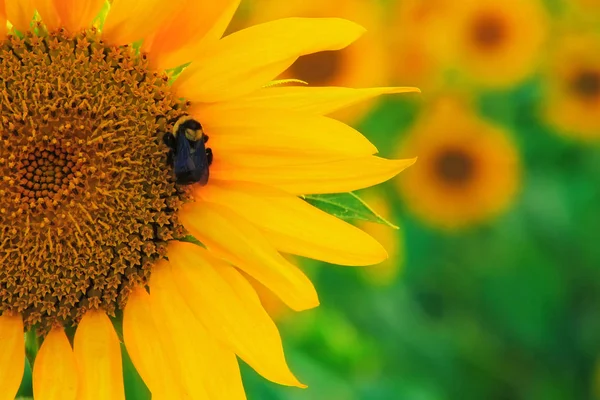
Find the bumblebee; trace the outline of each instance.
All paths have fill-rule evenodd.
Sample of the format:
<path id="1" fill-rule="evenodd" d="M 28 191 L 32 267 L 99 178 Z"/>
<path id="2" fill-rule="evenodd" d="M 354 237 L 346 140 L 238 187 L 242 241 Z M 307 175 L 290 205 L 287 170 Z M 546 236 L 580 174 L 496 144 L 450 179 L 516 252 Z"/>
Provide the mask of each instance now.
<path id="1" fill-rule="evenodd" d="M 183 116 L 174 124 L 172 133 L 167 132 L 163 137 L 163 141 L 170 150 L 167 156 L 167 163 L 173 168 L 176 184 L 187 185 L 197 183 L 201 185 L 206 185 L 209 177 L 209 167 L 212 163 L 213 157 L 212 149 L 206 147 L 206 143 L 209 138 L 204 132 L 201 124 L 190 116 Z"/>

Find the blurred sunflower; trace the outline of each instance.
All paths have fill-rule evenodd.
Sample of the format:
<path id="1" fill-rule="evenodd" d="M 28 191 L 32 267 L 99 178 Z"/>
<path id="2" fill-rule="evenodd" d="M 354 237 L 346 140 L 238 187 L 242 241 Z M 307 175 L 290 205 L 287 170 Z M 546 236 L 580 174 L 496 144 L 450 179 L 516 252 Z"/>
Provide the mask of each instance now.
<path id="1" fill-rule="evenodd" d="M 443 85 L 444 75 L 443 73 L 448 64 L 452 43 L 447 42 L 449 38 L 447 26 L 448 15 L 455 6 L 454 2 L 447 0 L 404 0 L 396 3 L 391 12 L 391 23 L 387 25 L 388 29 L 387 35 L 390 48 L 388 52 L 395 57 L 390 57 L 391 69 L 391 74 L 396 81 L 419 86 L 425 93 L 430 94 Z"/>
<path id="2" fill-rule="evenodd" d="M 324 2 L 316 0 L 291 0 L 283 2 L 276 0 L 251 0 L 249 4 L 249 14 L 242 26 L 248 26 L 276 19 L 295 16 L 314 18 L 339 17 L 354 21 L 365 27 L 367 31 L 360 39 L 340 51 L 324 51 L 302 56 L 286 71 L 279 77 L 283 79 L 298 79 L 315 86 L 363 87 L 379 86 L 388 82 L 388 57 L 385 47 L 385 36 L 382 30 L 382 8 L 379 2 L 359 0 L 346 0 L 342 3 L 336 2 Z M 333 117 L 349 122 L 359 121 L 372 107 L 375 101 L 369 101 L 335 113 Z"/>
<path id="3" fill-rule="evenodd" d="M 535 71 L 547 30 L 547 16 L 542 4 L 537 0 L 482 0 L 465 0 L 456 5 L 453 10 L 457 14 L 450 19 L 455 26 L 449 27 L 452 33 L 450 42 L 455 48 L 454 60 L 457 66 L 478 84 L 498 88 L 507 87 L 518 83 Z"/>
<path id="4" fill-rule="evenodd" d="M 591 17 L 596 19 L 600 18 L 600 0 L 575 0 L 567 2 L 567 6 L 570 6 L 574 8 L 583 15 Z"/>
<path id="5" fill-rule="evenodd" d="M 519 185 L 520 171 L 517 151 L 504 130 L 487 122 L 472 114 L 467 106 L 454 99 L 443 99 L 424 114 L 401 144 L 401 154 L 419 154 L 419 163 L 410 171 L 396 181 L 409 208 L 421 219 L 431 225 L 446 229 L 458 229 L 488 219 L 508 206 L 513 200 Z"/>
<path id="6" fill-rule="evenodd" d="M 557 42 L 546 73 L 546 86 L 547 94 L 544 98 L 544 118 L 559 131 L 567 135 L 588 140 L 600 138 L 600 77 L 600 35 L 588 33 L 573 33 L 565 35 Z"/>
<path id="7" fill-rule="evenodd" d="M 361 229 L 379 241 L 388 252 L 389 258 L 381 263 L 360 269 L 359 272 L 365 281 L 373 285 L 382 286 L 389 285 L 396 281 L 404 263 L 404 246 L 403 233 L 400 227 L 393 229 L 383 224 L 362 221 L 357 224 Z M 381 191 L 370 191 L 361 196 L 377 214 L 386 219 L 390 220 L 392 212 L 389 201 Z"/>
<path id="8" fill-rule="evenodd" d="M 105 4 L 104 0 L 6 0 L 0 3 L 0 28 L 9 21 L 15 32 L 0 32 L 1 60 L 0 179 L 0 314 L 0 398 L 14 399 L 25 366 L 24 330 L 44 338 L 33 366 L 33 396 L 38 399 L 124 399 L 120 343 L 122 339 L 135 367 L 156 399 L 245 399 L 236 354 L 267 379 L 285 385 L 302 386 L 286 365 L 279 333 L 242 271 L 265 285 L 295 311 L 319 305 L 313 284 L 298 268 L 281 257 L 280 251 L 347 265 L 369 265 L 386 259 L 386 251 L 368 235 L 297 198 L 302 194 L 352 191 L 390 179 L 415 160 L 387 160 L 373 156 L 377 149 L 359 133 L 338 121 L 321 116 L 344 106 L 398 89 L 264 88 L 301 55 L 344 48 L 364 33 L 362 27 L 342 19 L 285 19 L 259 25 L 220 39 L 239 2 L 235 0 L 219 2 L 114 0 L 101 30 L 91 25 Z M 179 185 L 168 162 L 168 153 L 180 158 L 188 153 L 169 149 L 163 141 L 173 129 L 179 143 L 195 150 L 192 160 L 210 164 L 210 152 L 199 153 L 209 136 L 213 158 L 208 185 Z M 122 322 L 122 337 L 116 332 L 109 315 Z M 77 326 L 71 341 L 63 328 Z M 189 243 L 191 235 L 206 247 Z M 207 178 L 207 167 L 198 170 Z"/>

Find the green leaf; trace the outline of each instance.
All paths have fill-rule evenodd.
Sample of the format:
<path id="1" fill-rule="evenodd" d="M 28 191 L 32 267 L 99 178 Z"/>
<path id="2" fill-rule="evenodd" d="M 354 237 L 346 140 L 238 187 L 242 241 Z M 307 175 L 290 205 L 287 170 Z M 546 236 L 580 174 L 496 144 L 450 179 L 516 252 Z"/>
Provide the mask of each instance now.
<path id="1" fill-rule="evenodd" d="M 40 338 L 36 335 L 35 327 L 25 333 L 25 340 L 26 356 L 31 365 L 33 364 L 39 350 L 40 344 Z"/>
<path id="2" fill-rule="evenodd" d="M 197 239 L 194 236 L 190 235 L 185 236 L 185 237 L 178 239 L 179 241 L 192 243 L 202 247 L 204 247 L 204 245 Z"/>
<path id="3" fill-rule="evenodd" d="M 166 72 L 169 77 L 169 84 L 172 85 L 183 71 L 192 63 L 190 62 L 189 62 L 168 70 Z"/>
<path id="4" fill-rule="evenodd" d="M 305 201 L 327 213 L 343 220 L 348 221 L 359 220 L 383 224 L 398 230 L 398 227 L 385 219 L 368 206 L 359 196 L 351 192 L 349 193 L 317 195 L 309 195 L 303 196 Z"/>
<path id="5" fill-rule="evenodd" d="M 101 29 L 103 27 L 111 7 L 110 2 L 106 0 L 101 10 L 94 20 L 92 24 L 97 26 Z"/>
<path id="6" fill-rule="evenodd" d="M 18 389 L 17 398 L 32 398 L 33 394 L 32 381 L 32 368 L 29 359 L 25 358 L 25 364 L 24 373 L 19 390 Z"/>
<path id="7" fill-rule="evenodd" d="M 130 358 L 125 346 L 121 343 L 122 361 L 124 379 L 125 393 L 127 400 L 151 400 L 151 394 L 136 370 Z"/>

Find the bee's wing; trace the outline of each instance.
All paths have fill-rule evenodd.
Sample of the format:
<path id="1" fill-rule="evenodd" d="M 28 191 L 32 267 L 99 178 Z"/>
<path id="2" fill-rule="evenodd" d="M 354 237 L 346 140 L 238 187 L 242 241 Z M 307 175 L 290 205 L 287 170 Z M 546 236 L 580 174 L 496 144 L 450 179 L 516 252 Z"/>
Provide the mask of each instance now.
<path id="1" fill-rule="evenodd" d="M 192 149 L 190 143 L 185 136 L 178 134 L 176 138 L 177 140 L 177 148 L 174 161 L 173 167 L 176 174 L 180 174 L 192 171 L 196 168 L 192 154 Z"/>
<path id="2" fill-rule="evenodd" d="M 193 156 L 195 167 L 194 175 L 196 176 L 197 180 L 201 185 L 205 185 L 208 181 L 209 175 L 209 168 L 207 155 L 204 141 L 201 139 L 193 143 Z"/>

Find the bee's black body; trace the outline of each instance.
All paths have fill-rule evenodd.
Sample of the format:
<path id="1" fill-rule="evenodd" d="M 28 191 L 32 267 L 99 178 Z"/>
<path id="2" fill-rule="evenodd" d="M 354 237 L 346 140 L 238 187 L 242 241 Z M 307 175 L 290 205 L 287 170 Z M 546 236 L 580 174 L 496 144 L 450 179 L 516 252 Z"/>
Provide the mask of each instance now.
<path id="1" fill-rule="evenodd" d="M 209 139 L 203 132 L 201 124 L 197 121 L 189 117 L 182 117 L 175 125 L 173 129 L 173 133 L 166 133 L 163 138 L 164 142 L 170 149 L 167 160 L 168 164 L 172 166 L 175 178 L 177 184 L 186 185 L 197 183 L 204 185 L 208 182 L 209 174 L 209 167 L 212 162 L 212 150 L 204 145 Z"/>

